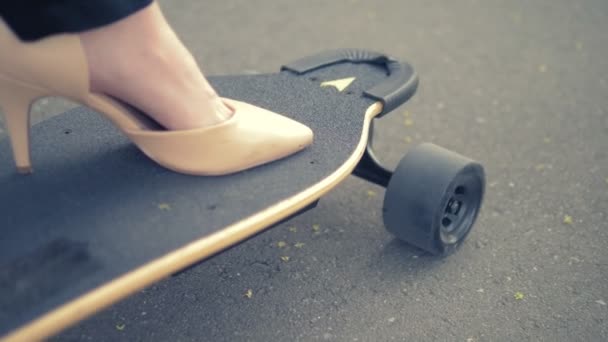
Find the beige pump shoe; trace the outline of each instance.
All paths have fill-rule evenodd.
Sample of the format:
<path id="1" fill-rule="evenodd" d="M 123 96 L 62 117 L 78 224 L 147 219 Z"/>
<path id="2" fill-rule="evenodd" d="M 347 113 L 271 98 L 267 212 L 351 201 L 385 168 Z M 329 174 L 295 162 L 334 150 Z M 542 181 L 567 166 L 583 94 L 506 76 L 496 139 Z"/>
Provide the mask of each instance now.
<path id="1" fill-rule="evenodd" d="M 308 127 L 293 120 L 258 107 L 237 101 L 224 99 L 225 103 L 233 110 L 233 116 L 220 124 L 199 129 L 170 131 L 153 128 L 131 109 L 110 97 L 89 92 L 88 65 L 78 35 L 66 34 L 49 37 L 33 43 L 22 43 L 0 18 L 0 105 L 5 113 L 7 127 L 17 168 L 20 173 L 28 173 L 32 171 L 29 153 L 29 110 L 32 102 L 43 96 L 62 96 L 83 104 L 103 114 L 123 132 L 149 157 L 165 167 L 178 172 L 197 175 L 221 175 L 236 172 L 282 158 L 301 150 L 312 143 L 313 133 Z"/>

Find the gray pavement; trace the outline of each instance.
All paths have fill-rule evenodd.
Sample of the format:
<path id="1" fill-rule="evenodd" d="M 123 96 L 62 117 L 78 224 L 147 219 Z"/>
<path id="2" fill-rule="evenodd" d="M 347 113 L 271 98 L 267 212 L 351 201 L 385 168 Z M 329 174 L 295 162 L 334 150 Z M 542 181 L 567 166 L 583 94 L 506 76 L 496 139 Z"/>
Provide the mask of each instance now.
<path id="1" fill-rule="evenodd" d="M 455 255 L 445 259 L 434 258 L 391 237 L 382 227 L 381 211 L 383 190 L 353 177 L 321 200 L 317 209 L 291 220 L 185 273 L 155 285 L 61 334 L 57 340 L 173 341 L 390 341 L 604 341 L 608 339 L 608 34 L 608 3 L 604 0 L 566 1 L 562 0 L 364 1 L 160 1 L 173 25 L 209 74 L 276 71 L 281 64 L 316 51 L 341 47 L 360 47 L 386 52 L 413 64 L 422 79 L 418 94 L 407 106 L 377 122 L 377 153 L 393 167 L 410 146 L 428 140 L 477 159 L 486 166 L 488 185 L 484 209 L 469 239 Z M 47 116 L 63 109 L 66 104 L 50 101 L 38 111 Z M 279 249 L 280 240 L 289 246 Z M 411 121 L 403 120 L 407 110 Z"/>

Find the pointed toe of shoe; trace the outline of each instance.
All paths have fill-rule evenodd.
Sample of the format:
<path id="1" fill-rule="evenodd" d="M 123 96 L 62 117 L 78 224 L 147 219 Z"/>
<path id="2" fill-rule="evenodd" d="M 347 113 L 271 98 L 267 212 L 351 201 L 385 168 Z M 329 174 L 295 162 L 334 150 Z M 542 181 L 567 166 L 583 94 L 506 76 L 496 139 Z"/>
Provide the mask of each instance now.
<path id="1" fill-rule="evenodd" d="M 146 155 L 165 167 L 181 173 L 197 175 L 223 175 L 241 171 L 284 158 L 304 149 L 312 143 L 314 134 L 309 127 L 285 116 L 243 102 L 225 99 L 226 104 L 233 108 L 234 114 L 229 120 L 217 125 L 199 129 L 179 131 L 133 131 L 128 133 L 130 137 Z"/>
<path id="2" fill-rule="evenodd" d="M 274 153 L 278 157 L 288 155 L 298 151 L 312 144 L 314 135 L 312 130 L 307 126 L 290 118 L 274 113 L 258 107 L 253 108 L 246 104 L 248 113 L 248 119 L 240 119 L 248 121 L 242 131 L 255 130 L 255 133 L 248 132 L 253 135 L 257 135 L 259 139 L 258 146 L 263 149 L 258 151 L 272 161 Z"/>

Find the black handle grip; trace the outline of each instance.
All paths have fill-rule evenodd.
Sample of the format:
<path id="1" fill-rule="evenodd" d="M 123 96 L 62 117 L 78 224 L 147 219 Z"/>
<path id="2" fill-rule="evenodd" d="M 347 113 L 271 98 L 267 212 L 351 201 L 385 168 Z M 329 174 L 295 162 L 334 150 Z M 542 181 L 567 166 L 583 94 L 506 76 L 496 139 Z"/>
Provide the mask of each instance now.
<path id="1" fill-rule="evenodd" d="M 386 55 L 379 53 L 365 50 L 355 49 L 341 49 L 323 52 L 316 55 L 305 57 L 282 67 L 281 70 L 288 70 L 297 74 L 303 74 L 310 71 L 331 65 L 344 62 L 361 63 L 369 63 L 383 66 L 387 69 L 388 78 L 383 82 L 364 92 L 365 95 L 382 102 L 383 106 L 382 114 L 388 113 L 409 99 L 415 93 L 418 83 L 418 78 L 412 67 L 406 63 L 401 63 L 394 59 Z"/>

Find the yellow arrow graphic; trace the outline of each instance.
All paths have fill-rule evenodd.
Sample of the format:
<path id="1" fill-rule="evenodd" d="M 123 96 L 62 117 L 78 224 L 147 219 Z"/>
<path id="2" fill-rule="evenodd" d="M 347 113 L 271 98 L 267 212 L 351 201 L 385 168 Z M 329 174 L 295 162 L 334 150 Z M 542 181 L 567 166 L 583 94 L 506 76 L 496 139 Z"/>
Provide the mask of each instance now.
<path id="1" fill-rule="evenodd" d="M 354 77 L 348 77 L 350 78 L 346 78 L 330 81 L 328 81 L 321 83 L 321 87 L 325 87 L 332 86 L 336 88 L 339 92 L 341 92 L 349 86 L 356 78 Z"/>

